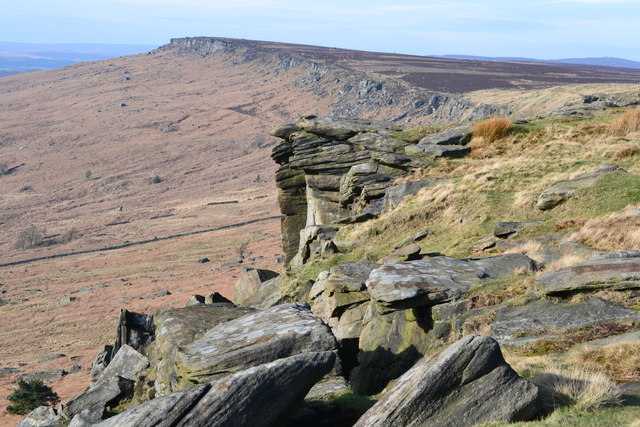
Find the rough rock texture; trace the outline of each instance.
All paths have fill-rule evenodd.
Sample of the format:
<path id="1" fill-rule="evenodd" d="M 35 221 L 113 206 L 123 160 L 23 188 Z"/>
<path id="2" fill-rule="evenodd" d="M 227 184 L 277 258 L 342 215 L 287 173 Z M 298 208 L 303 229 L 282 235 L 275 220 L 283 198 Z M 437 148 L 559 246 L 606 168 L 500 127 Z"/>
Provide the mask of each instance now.
<path id="1" fill-rule="evenodd" d="M 112 358 L 117 353 L 121 346 L 128 345 L 137 350 L 141 350 L 153 340 L 154 333 L 153 322 L 153 316 L 149 316 L 132 312 L 122 308 L 120 315 L 117 329 L 116 340 L 112 350 Z"/>
<path id="2" fill-rule="evenodd" d="M 97 383 L 103 379 L 119 376 L 126 379 L 133 380 L 137 379 L 138 374 L 148 367 L 149 363 L 149 359 L 128 345 L 123 345 L 113 358 L 109 364 L 100 375 L 97 379 Z"/>
<path id="3" fill-rule="evenodd" d="M 269 270 L 257 269 L 251 269 L 243 274 L 243 276 L 234 284 L 233 293 L 233 302 L 238 305 L 243 306 L 249 306 L 256 302 L 256 300 L 263 286 L 264 282 L 275 278 L 279 275 L 277 273 Z"/>
<path id="4" fill-rule="evenodd" d="M 405 149 L 406 154 L 422 156 L 456 158 L 463 157 L 470 151 L 470 148 L 465 146 L 471 139 L 472 133 L 472 128 L 467 125 L 461 125 L 450 128 L 438 133 L 426 136 L 415 145 L 407 146 Z"/>
<path id="5" fill-rule="evenodd" d="M 216 303 L 217 304 L 162 310 L 155 316 L 156 334 L 156 339 L 149 351 L 156 372 L 155 393 L 160 396 L 184 387 L 180 382 L 175 370 L 175 351 L 180 347 L 189 344 L 202 337 L 207 331 L 215 326 L 254 312 L 254 309 L 237 307 L 232 304 Z"/>
<path id="6" fill-rule="evenodd" d="M 319 318 L 313 315 L 306 304 L 285 304 L 239 318 L 216 326 L 207 331 L 203 337 L 190 344 L 178 348 L 175 355 L 177 374 L 184 379 L 193 383 L 208 381 L 215 377 L 239 371 L 262 363 L 266 363 L 283 357 L 311 351 L 337 351 L 337 341 L 328 326 Z"/>
<path id="7" fill-rule="evenodd" d="M 371 271 L 380 265 L 364 262 L 342 264 L 320 273 L 310 292 L 309 296 L 312 301 L 312 311 L 329 325 L 336 338 L 343 348 L 350 346 L 357 348 L 357 342 L 362 331 L 362 322 L 369 300 L 369 295 L 366 289 L 365 282 Z"/>
<path id="8" fill-rule="evenodd" d="M 546 294 L 556 294 L 568 292 L 607 288 L 617 290 L 636 288 L 640 288 L 640 251 L 626 251 L 594 255 L 588 261 L 564 268 L 557 271 L 539 276 L 536 281 L 541 290 Z"/>
<path id="9" fill-rule="evenodd" d="M 516 307 L 506 307 L 499 310 L 496 315 L 496 319 L 491 328 L 491 335 L 501 339 L 508 339 L 516 335 L 520 336 L 537 335 L 544 332 L 562 329 L 576 329 L 606 322 L 640 322 L 640 312 L 602 299 L 598 297 L 594 297 L 585 302 L 570 304 L 555 304 L 550 301 L 537 301 L 524 306 Z"/>
<path id="10" fill-rule="evenodd" d="M 360 427 L 389 426 L 468 426 L 491 421 L 509 422 L 532 419 L 540 410 L 537 386 L 522 378 L 504 361 L 498 343 L 492 338 L 470 335 L 453 344 L 438 357 L 423 360 L 402 376 L 388 393 L 360 418 L 356 425 Z"/>
<path id="11" fill-rule="evenodd" d="M 15 426 L 18 427 L 62 427 L 63 425 L 61 417 L 56 412 L 53 408 L 45 406 L 36 408 L 32 411 Z"/>
<path id="12" fill-rule="evenodd" d="M 300 238 L 298 247 L 298 251 L 291 261 L 291 267 L 301 267 L 311 260 L 318 258 L 323 258 L 334 253 L 327 253 L 327 248 L 335 247 L 333 240 L 338 230 L 336 227 L 328 226 L 309 225 L 300 231 Z"/>
<path id="13" fill-rule="evenodd" d="M 511 274 L 519 269 L 534 270 L 536 265 L 530 258 L 521 254 L 508 254 L 489 257 L 479 258 L 458 259 L 444 256 L 428 259 L 395 264 L 387 264 L 373 271 L 367 281 L 367 287 L 373 299 L 383 306 L 398 308 L 411 308 L 437 304 L 450 301 L 461 296 L 479 280 L 490 280 Z"/>
<path id="14" fill-rule="evenodd" d="M 589 173 L 578 176 L 575 179 L 559 182 L 543 192 L 538 198 L 536 207 L 541 210 L 549 210 L 571 197 L 574 193 L 580 189 L 587 188 L 593 185 L 600 176 L 621 169 L 616 165 L 604 165 L 596 170 Z"/>
<path id="15" fill-rule="evenodd" d="M 404 154 L 404 148 L 410 144 L 394 137 L 392 132 L 399 129 L 392 124 L 362 120 L 352 120 L 307 116 L 273 130 L 272 135 L 283 140 L 273 148 L 272 158 L 281 166 L 276 173 L 281 212 L 285 215 L 282 223 L 283 245 L 287 262 L 291 261 L 298 251 L 300 231 L 306 226 L 328 225 L 337 220 L 363 212 L 379 212 L 382 208 L 382 199 L 394 178 L 405 175 L 418 168 L 427 166 L 428 162 Z"/>
<path id="16" fill-rule="evenodd" d="M 383 201 L 383 210 L 386 212 L 394 208 L 404 201 L 406 197 L 417 194 L 421 189 L 435 186 L 444 183 L 451 181 L 447 179 L 431 178 L 429 179 L 414 181 L 391 186 L 387 188 Z"/>
<path id="17" fill-rule="evenodd" d="M 117 376 L 103 379 L 90 387 L 88 390 L 75 396 L 62 406 L 62 413 L 65 418 L 70 419 L 85 410 L 98 406 L 103 408 L 109 405 L 115 405 L 122 400 L 131 397 L 133 390 L 133 381 Z"/>
<path id="18" fill-rule="evenodd" d="M 244 370 L 209 383 L 197 386 L 156 399 L 134 408 L 98 424 L 100 426 L 136 427 L 167 426 L 270 426 L 283 419 L 314 385 L 318 381 L 334 366 L 336 357 L 333 352 L 310 352 L 280 359 Z"/>

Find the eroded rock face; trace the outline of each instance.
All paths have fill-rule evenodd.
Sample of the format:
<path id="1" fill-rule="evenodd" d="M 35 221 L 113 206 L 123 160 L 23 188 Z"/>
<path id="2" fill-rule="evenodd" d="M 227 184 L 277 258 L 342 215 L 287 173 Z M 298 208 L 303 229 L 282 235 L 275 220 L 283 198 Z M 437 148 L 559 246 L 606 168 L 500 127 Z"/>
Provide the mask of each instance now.
<path id="1" fill-rule="evenodd" d="M 281 166 L 276 173 L 281 211 L 285 216 L 282 223 L 283 243 L 287 263 L 291 261 L 298 251 L 300 231 L 306 226 L 330 225 L 335 221 L 364 212 L 379 212 L 382 208 L 382 198 L 394 179 L 426 166 L 428 162 L 405 154 L 405 148 L 410 144 L 394 137 L 392 131 L 401 130 L 391 124 L 366 120 L 351 120 L 309 116 L 273 130 L 271 134 L 283 140 L 273 148 L 272 158 Z"/>
<path id="2" fill-rule="evenodd" d="M 602 299 L 598 297 L 594 297 L 585 302 L 569 304 L 555 304 L 550 301 L 537 301 L 524 306 L 516 307 L 506 307 L 499 310 L 495 321 L 491 327 L 491 335 L 501 339 L 508 339 L 515 336 L 527 336 L 536 335 L 550 331 L 556 331 L 564 329 L 576 329 L 590 326 L 605 322 L 640 322 L 640 312 Z"/>
<path id="3" fill-rule="evenodd" d="M 175 354 L 177 349 L 182 346 L 187 345 L 202 337 L 208 330 L 219 324 L 230 321 L 254 312 L 254 309 L 237 307 L 232 304 L 224 303 L 216 303 L 209 305 L 204 305 L 181 308 L 161 310 L 155 317 L 156 340 L 150 348 L 149 353 L 156 371 L 155 391 L 157 396 L 161 396 L 180 389 L 186 385 L 180 383 L 175 368 Z"/>
<path id="4" fill-rule="evenodd" d="M 310 351 L 337 351 L 337 343 L 329 327 L 310 311 L 306 304 L 285 304 L 239 318 L 216 326 L 208 330 L 200 339 L 177 349 L 175 356 L 177 373 L 183 380 L 193 383 L 199 383 L 280 358 Z"/>
<path id="5" fill-rule="evenodd" d="M 453 344 L 438 357 L 422 360 L 400 378 L 388 393 L 360 418 L 355 425 L 359 427 L 390 426 L 469 426 L 490 421 L 509 422 L 532 419 L 539 411 L 538 389 L 534 384 L 520 377 L 504 360 L 497 342 L 493 338 L 470 335 Z"/>
<path id="6" fill-rule="evenodd" d="M 536 207 L 541 210 L 548 210 L 567 200 L 578 190 L 592 186 L 600 176 L 617 170 L 624 171 L 616 165 L 603 165 L 598 169 L 586 174 L 581 175 L 574 179 L 556 183 L 551 187 L 543 192 L 538 198 Z"/>
<path id="7" fill-rule="evenodd" d="M 257 269 L 251 269 L 243 274 L 243 276 L 234 284 L 233 295 L 233 299 L 234 303 L 243 306 L 253 306 L 263 300 L 265 296 L 264 288 L 269 286 L 264 283 L 275 278 L 279 275 L 271 270 Z"/>
<path id="8" fill-rule="evenodd" d="M 307 393 L 315 383 L 331 370 L 335 363 L 336 355 L 331 351 L 302 353 L 243 370 L 212 382 L 203 384 L 156 399 L 134 408 L 98 424 L 99 426 L 140 427 L 163 425 L 188 426 L 249 426 L 270 426 L 284 419 L 293 408 Z"/>
<path id="9" fill-rule="evenodd" d="M 393 264 L 386 264 L 372 272 L 367 282 L 367 287 L 372 298 L 378 303 L 383 306 L 402 309 L 433 305 L 447 302 L 460 297 L 479 280 L 490 280 L 514 273 L 519 270 L 532 271 L 536 268 L 534 261 L 522 254 L 508 254 L 490 257 L 461 259 L 441 256 L 429 259 Z"/>
<path id="10" fill-rule="evenodd" d="M 537 278 L 536 283 L 545 294 L 559 294 L 576 291 L 584 291 L 596 289 L 607 289 L 620 290 L 636 288 L 640 288 L 640 251 L 624 251 L 611 253 L 597 254 L 591 257 L 588 261 L 564 268 L 552 273 L 544 274 Z"/>

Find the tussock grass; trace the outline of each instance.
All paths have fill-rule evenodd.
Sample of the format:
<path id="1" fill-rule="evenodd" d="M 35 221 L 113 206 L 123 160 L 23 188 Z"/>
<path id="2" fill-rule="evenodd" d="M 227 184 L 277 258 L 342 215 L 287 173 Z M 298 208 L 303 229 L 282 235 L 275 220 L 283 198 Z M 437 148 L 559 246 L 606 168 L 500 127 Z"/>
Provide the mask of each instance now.
<path id="1" fill-rule="evenodd" d="M 614 135 L 621 136 L 626 135 L 630 133 L 640 131 L 640 109 L 629 109 L 622 114 L 612 125 L 612 132 Z"/>
<path id="2" fill-rule="evenodd" d="M 481 121 L 474 125 L 472 133 L 474 137 L 482 137 L 485 143 L 491 143 L 499 139 L 506 137 L 510 132 L 513 126 L 513 122 L 509 119 L 505 117 L 495 117 L 487 120 Z"/>
<path id="3" fill-rule="evenodd" d="M 539 272 L 539 274 L 544 274 L 554 272 L 566 267 L 578 264 L 587 260 L 590 256 L 582 256 L 569 254 L 564 256 L 556 261 L 553 262 L 545 266 L 545 269 Z"/>
<path id="4" fill-rule="evenodd" d="M 640 204 L 634 204 L 629 206 L 621 212 L 616 212 L 602 217 L 589 220 L 580 228 L 571 235 L 570 240 L 582 243 L 600 250 L 607 251 L 629 250 L 640 248 Z"/>
<path id="5" fill-rule="evenodd" d="M 572 351 L 568 358 L 568 362 L 593 370 L 602 370 L 610 377 L 616 381 L 621 382 L 629 382 L 640 381 L 640 352 L 637 341 L 625 341 L 598 347 L 588 346 Z"/>
<path id="6" fill-rule="evenodd" d="M 607 406 L 621 405 L 621 392 L 618 386 L 602 372 L 593 372 L 580 367 L 556 368 L 537 373 L 533 376 L 532 380 L 540 389 L 544 407 L 550 411 L 558 407 L 569 406 L 581 410 L 592 410 Z"/>

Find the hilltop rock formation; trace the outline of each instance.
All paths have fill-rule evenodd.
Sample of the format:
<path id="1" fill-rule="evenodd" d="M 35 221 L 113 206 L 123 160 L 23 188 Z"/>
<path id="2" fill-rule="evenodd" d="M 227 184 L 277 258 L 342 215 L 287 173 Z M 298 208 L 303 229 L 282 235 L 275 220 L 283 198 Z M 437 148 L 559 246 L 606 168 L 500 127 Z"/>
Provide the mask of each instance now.
<path id="1" fill-rule="evenodd" d="M 283 245 L 287 261 L 299 267 L 315 255 L 321 255 L 326 245 L 336 231 L 332 224 L 350 222 L 344 219 L 361 214 L 376 214 L 382 211 L 386 192 L 396 178 L 407 175 L 420 168 L 426 168 L 430 164 L 427 159 L 405 154 L 413 144 L 398 138 L 394 132 L 401 130 L 394 125 L 366 120 L 352 120 L 307 116 L 273 130 L 271 134 L 283 140 L 273 148 L 272 157 L 280 166 L 275 176 L 279 190 L 278 200 L 284 217 L 282 223 Z M 388 206 L 403 196 L 401 191 L 399 195 L 389 196 L 394 200 L 385 202 Z M 436 183 L 433 181 L 425 181 L 424 186 Z M 403 194 L 410 194 L 414 189 Z M 430 153 L 434 156 L 442 155 Z"/>

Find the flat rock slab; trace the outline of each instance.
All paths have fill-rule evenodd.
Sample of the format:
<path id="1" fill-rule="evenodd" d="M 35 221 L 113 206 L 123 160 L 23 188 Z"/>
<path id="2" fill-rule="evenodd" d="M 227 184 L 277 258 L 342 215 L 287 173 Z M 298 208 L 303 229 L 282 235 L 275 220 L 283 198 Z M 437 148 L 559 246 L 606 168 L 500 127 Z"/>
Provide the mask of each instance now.
<path id="1" fill-rule="evenodd" d="M 520 377 L 504 360 L 497 342 L 493 338 L 470 335 L 456 342 L 437 357 L 424 359 L 399 378 L 391 390 L 359 419 L 355 426 L 360 427 L 415 426 L 470 426 L 490 421 L 509 422 L 532 419 L 540 410 L 538 389 L 534 384 Z"/>
<path id="2" fill-rule="evenodd" d="M 335 364 L 336 356 L 333 352 L 310 352 L 280 359 L 232 374 L 211 383 L 197 386 L 156 399 L 124 412 L 97 425 L 101 426 L 134 427 L 149 427 L 161 425 L 188 426 L 270 426 L 283 419 L 292 408 Z"/>
<path id="3" fill-rule="evenodd" d="M 418 145 L 466 145 L 471 140 L 472 134 L 472 127 L 468 125 L 462 125 L 460 126 L 455 126 L 447 129 L 441 132 L 429 135 L 426 136 L 419 141 Z"/>
<path id="4" fill-rule="evenodd" d="M 460 259 L 442 256 L 429 259 L 393 264 L 386 264 L 372 271 L 366 284 L 372 298 L 377 302 L 385 306 L 401 308 L 409 308 L 444 303 L 460 297 L 466 293 L 470 287 L 482 280 L 492 280 L 509 275 L 520 269 L 533 271 L 535 267 L 534 261 L 522 254 L 507 254 L 489 257 Z"/>
<path id="5" fill-rule="evenodd" d="M 572 180 L 562 181 L 555 184 L 543 192 L 538 198 L 536 207 L 541 210 L 549 210 L 568 199 L 577 191 L 592 186 L 600 176 L 618 170 L 622 170 L 618 165 L 603 165 L 598 169 L 586 174 L 581 175 Z"/>
<path id="6" fill-rule="evenodd" d="M 500 309 L 497 313 L 495 321 L 491 327 L 491 335 L 501 339 L 508 339 L 516 335 L 535 335 L 550 331 L 569 329 L 576 329 L 605 322 L 622 322 L 635 321 L 640 322 L 640 312 L 602 299 L 598 297 L 594 297 L 585 302 L 570 304 L 555 304 L 550 301 L 539 301 L 520 307 L 508 307 Z"/>
<path id="7" fill-rule="evenodd" d="M 558 294 L 576 291 L 599 289 L 611 289 L 618 290 L 640 288 L 640 251 L 625 251 L 605 254 L 596 254 L 587 261 L 571 266 L 563 268 L 557 271 L 539 276 L 535 282 L 544 294 Z"/>
<path id="8" fill-rule="evenodd" d="M 427 145 L 414 145 L 406 147 L 405 152 L 409 155 L 450 158 L 461 158 L 466 156 L 471 150 L 469 147 L 461 145 L 442 145 L 431 144 Z"/>
<path id="9" fill-rule="evenodd" d="M 296 304 L 281 305 L 218 325 L 206 332 L 202 338 L 177 350 L 176 355 L 176 370 L 179 376 L 195 383 L 209 380 L 213 377 L 235 372 L 284 357 L 311 351 L 337 351 L 337 342 L 330 329 L 320 318 L 311 313 L 307 304 Z"/>
<path id="10" fill-rule="evenodd" d="M 36 408 L 32 411 L 15 426 L 18 427 L 61 427 L 64 425 L 61 416 L 57 414 L 53 408 L 46 406 Z"/>
<path id="11" fill-rule="evenodd" d="M 137 376 L 145 369 L 149 366 L 149 361 L 147 357 L 141 354 L 128 345 L 124 344 L 118 351 L 111 361 L 97 379 L 98 382 L 102 380 L 118 376 L 130 380 L 137 380 Z"/>

